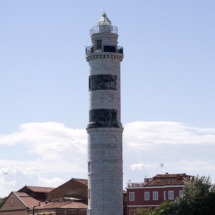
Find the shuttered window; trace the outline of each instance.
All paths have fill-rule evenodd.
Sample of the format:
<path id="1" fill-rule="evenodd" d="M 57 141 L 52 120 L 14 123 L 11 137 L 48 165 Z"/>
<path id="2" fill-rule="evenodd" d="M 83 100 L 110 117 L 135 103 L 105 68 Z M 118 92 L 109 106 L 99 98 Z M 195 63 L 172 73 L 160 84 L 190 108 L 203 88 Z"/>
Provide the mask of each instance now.
<path id="1" fill-rule="evenodd" d="M 149 200 L 150 198 L 149 192 L 145 192 L 144 195 L 144 200 Z"/>
<path id="2" fill-rule="evenodd" d="M 158 191 L 154 191 L 153 194 L 153 200 L 158 200 Z"/>
<path id="3" fill-rule="evenodd" d="M 166 200 L 166 191 L 164 191 L 164 200 Z"/>
<path id="4" fill-rule="evenodd" d="M 168 194 L 168 198 L 169 200 L 173 200 L 174 198 L 174 191 L 169 191 Z"/>
<path id="5" fill-rule="evenodd" d="M 129 201 L 134 201 L 135 199 L 135 193 L 133 192 L 129 192 Z"/>

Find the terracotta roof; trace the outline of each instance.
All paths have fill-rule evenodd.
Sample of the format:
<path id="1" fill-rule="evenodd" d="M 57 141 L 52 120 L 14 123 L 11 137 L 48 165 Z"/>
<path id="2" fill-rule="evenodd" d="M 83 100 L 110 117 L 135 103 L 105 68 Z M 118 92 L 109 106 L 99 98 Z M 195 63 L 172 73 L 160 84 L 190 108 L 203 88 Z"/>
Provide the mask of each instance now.
<path id="1" fill-rule="evenodd" d="M 188 175 L 185 174 L 187 173 L 184 173 L 180 174 L 158 174 L 154 177 L 153 177 L 151 181 L 146 184 L 145 187 L 154 186 L 160 186 L 177 185 L 183 185 L 188 182 L 192 181 Z"/>
<path id="2" fill-rule="evenodd" d="M 75 180 L 83 184 L 88 186 L 88 180 L 86 179 L 82 179 L 72 178 Z"/>
<path id="3" fill-rule="evenodd" d="M 88 205 L 86 203 L 82 202 L 65 201 L 64 201 L 60 202 L 52 202 L 36 208 L 37 210 L 41 209 L 56 208 L 88 208 Z"/>
<path id="4" fill-rule="evenodd" d="M 53 190 L 54 189 L 56 188 L 46 187 L 32 186 L 25 186 L 19 190 L 18 191 L 18 192 L 24 190 L 22 189 L 27 188 L 34 192 L 38 192 L 47 193 Z"/>
<path id="5" fill-rule="evenodd" d="M 39 200 L 41 205 L 41 206 L 45 205 L 45 199 L 42 199 L 34 198 L 23 192 L 15 192 L 18 197 L 30 208 L 32 208 L 34 206 L 39 204 Z"/>
<path id="6" fill-rule="evenodd" d="M 127 194 L 127 191 L 123 190 L 123 194 Z"/>

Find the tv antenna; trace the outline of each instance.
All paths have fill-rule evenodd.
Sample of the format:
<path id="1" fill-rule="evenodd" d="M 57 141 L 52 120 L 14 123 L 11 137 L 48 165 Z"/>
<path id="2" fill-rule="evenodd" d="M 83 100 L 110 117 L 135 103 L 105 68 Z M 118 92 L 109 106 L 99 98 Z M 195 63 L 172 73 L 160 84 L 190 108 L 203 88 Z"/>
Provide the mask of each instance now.
<path id="1" fill-rule="evenodd" d="M 164 167 L 164 163 L 160 163 L 161 173 L 162 175 L 162 171 Z"/>

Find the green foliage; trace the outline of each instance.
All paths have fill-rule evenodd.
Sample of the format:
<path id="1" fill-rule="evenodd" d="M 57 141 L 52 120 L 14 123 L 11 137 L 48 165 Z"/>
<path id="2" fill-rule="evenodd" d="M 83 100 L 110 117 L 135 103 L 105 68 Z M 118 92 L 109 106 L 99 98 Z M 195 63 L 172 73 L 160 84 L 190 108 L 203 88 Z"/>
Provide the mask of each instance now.
<path id="1" fill-rule="evenodd" d="M 210 177 L 202 176 L 201 177 L 197 176 L 193 182 L 185 184 L 184 189 L 183 187 L 182 195 L 179 197 L 173 202 L 165 201 L 162 203 L 157 207 L 156 207 L 154 211 L 150 208 L 145 209 L 143 208 L 137 208 L 135 211 L 137 215 L 215 215 L 215 185 L 212 184 L 211 179 Z"/>
<path id="2" fill-rule="evenodd" d="M 8 197 L 3 197 L 5 198 L 0 198 L 0 209 L 1 207 L 7 198 Z"/>
<path id="3" fill-rule="evenodd" d="M 198 199 L 196 201 L 193 205 L 191 215 L 203 215 L 201 214 L 214 215 L 215 213 L 215 193 L 209 193 L 202 196 Z"/>
<path id="4" fill-rule="evenodd" d="M 199 202 L 208 200 L 212 197 L 209 198 L 210 191 L 214 191 L 214 185 L 212 185 L 210 177 L 202 176 L 201 177 L 197 176 L 193 182 L 194 183 L 189 183 L 185 184 L 184 188 L 180 197 L 178 197 L 172 205 L 172 210 L 171 214 L 178 215 L 187 215 L 196 214 L 193 212 L 197 210 L 200 206 Z M 205 214 L 207 213 L 202 213 Z"/>
<path id="5" fill-rule="evenodd" d="M 150 208 L 137 208 L 135 211 L 137 215 L 153 215 L 154 214 L 152 209 Z"/>
<path id="6" fill-rule="evenodd" d="M 170 215 L 172 210 L 172 206 L 173 202 L 167 201 L 163 201 L 165 202 L 162 202 L 159 206 L 155 208 L 153 215 Z"/>

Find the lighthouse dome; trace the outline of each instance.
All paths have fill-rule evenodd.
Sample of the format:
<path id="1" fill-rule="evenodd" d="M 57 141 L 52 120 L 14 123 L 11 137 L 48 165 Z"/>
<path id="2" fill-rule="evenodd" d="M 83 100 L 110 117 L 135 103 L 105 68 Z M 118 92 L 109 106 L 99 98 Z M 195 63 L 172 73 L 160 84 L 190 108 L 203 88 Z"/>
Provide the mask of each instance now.
<path id="1" fill-rule="evenodd" d="M 103 12 L 102 16 L 98 22 L 98 25 L 112 25 L 111 21 L 108 19 L 106 14 L 104 13 Z"/>

